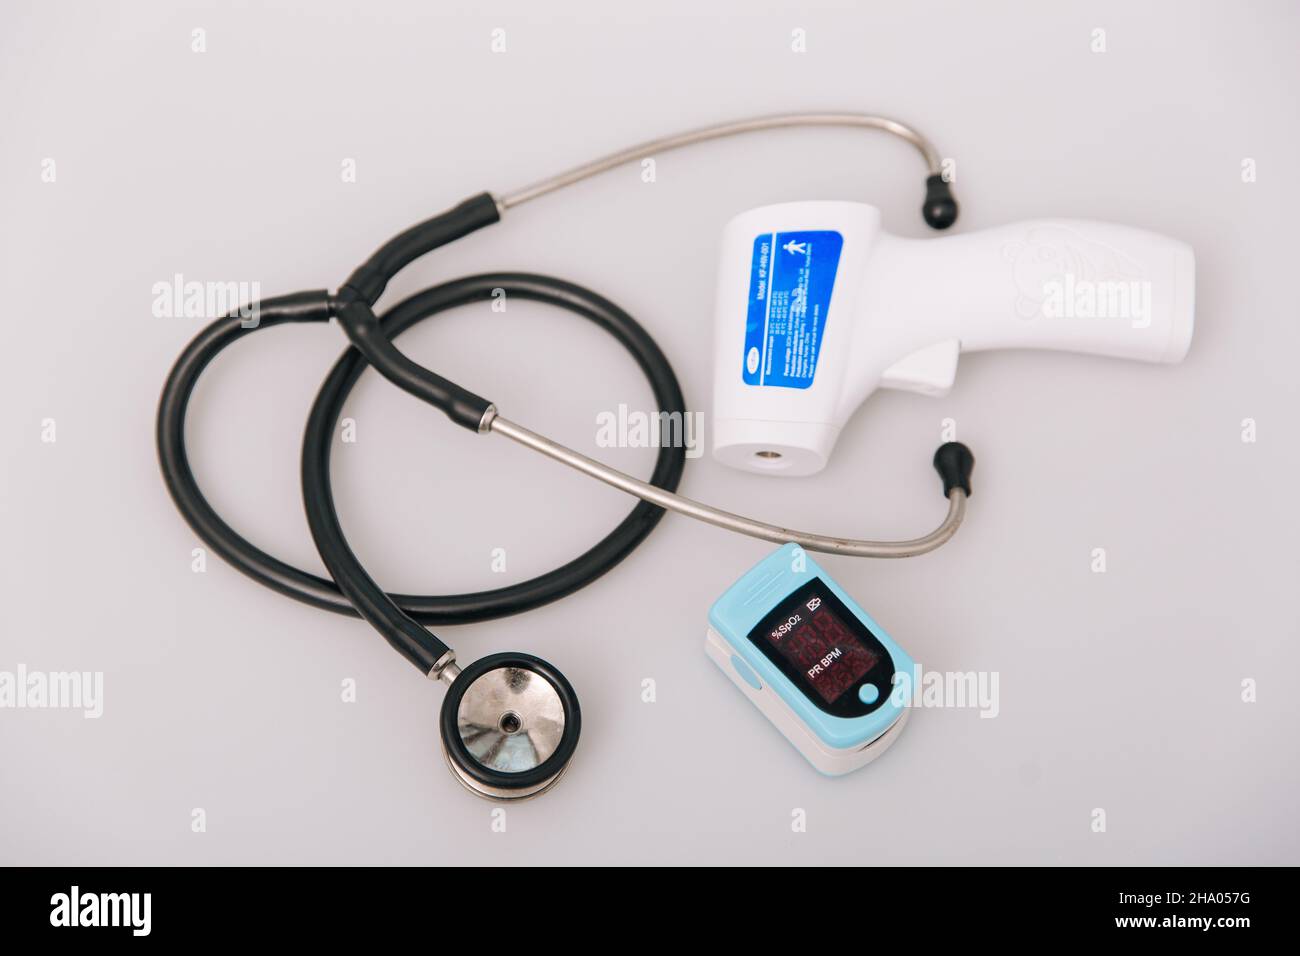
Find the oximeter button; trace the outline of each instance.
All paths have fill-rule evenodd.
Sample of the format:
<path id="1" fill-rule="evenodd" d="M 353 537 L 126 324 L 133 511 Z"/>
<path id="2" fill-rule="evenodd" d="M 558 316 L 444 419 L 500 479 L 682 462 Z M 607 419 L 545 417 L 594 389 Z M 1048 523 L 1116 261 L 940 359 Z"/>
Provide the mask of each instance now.
<path id="1" fill-rule="evenodd" d="M 868 705 L 871 705 L 877 702 L 880 696 L 879 690 L 875 685 L 867 683 L 861 686 L 858 692 L 858 696 L 861 702 Z"/>
<path id="2" fill-rule="evenodd" d="M 762 691 L 762 684 L 760 680 L 748 665 L 737 655 L 733 654 L 731 658 L 731 664 L 736 673 L 748 684 L 757 691 Z"/>

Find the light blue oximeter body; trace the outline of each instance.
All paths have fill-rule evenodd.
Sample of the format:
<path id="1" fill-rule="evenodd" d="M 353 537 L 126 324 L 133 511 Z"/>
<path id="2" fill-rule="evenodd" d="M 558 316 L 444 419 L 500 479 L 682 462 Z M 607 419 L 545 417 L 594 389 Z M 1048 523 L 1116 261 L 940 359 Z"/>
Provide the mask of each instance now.
<path id="1" fill-rule="evenodd" d="M 907 694 L 894 694 L 895 674 L 911 679 L 914 662 L 865 611 L 799 546 L 787 543 L 747 572 L 711 606 L 705 651 L 733 682 L 781 731 L 819 771 L 836 776 L 861 767 L 883 752 L 899 734 L 907 716 Z"/>

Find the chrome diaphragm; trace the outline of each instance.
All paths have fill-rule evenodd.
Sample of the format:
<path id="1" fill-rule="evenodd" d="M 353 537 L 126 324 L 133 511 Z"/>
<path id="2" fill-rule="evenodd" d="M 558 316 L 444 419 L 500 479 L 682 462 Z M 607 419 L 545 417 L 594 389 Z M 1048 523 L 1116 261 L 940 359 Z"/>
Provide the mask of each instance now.
<path id="1" fill-rule="evenodd" d="M 573 754 L 580 731 L 580 713 L 575 694 L 565 678 L 546 662 L 526 654 L 497 654 L 474 662 L 454 677 L 442 709 L 441 727 L 444 753 L 454 775 L 470 792 L 494 801 L 523 800 L 551 789 L 564 773 Z"/>

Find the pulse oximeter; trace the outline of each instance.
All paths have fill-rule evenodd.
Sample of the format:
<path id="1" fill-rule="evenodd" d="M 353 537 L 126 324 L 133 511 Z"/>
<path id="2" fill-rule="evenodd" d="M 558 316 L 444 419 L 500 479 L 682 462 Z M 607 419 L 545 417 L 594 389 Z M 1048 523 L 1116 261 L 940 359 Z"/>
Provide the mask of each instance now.
<path id="1" fill-rule="evenodd" d="M 913 661 L 885 632 L 802 548 L 792 542 L 775 551 L 740 578 L 711 606 L 705 646 L 708 656 L 818 771 L 831 776 L 843 775 L 874 760 L 897 738 L 907 718 L 906 695 L 893 695 L 895 674 L 913 675 Z"/>

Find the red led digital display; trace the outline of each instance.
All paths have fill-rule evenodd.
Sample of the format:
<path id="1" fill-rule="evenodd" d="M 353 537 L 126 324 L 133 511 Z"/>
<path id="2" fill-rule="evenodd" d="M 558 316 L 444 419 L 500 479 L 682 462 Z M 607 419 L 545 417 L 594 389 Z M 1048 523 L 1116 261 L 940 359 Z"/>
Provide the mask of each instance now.
<path id="1" fill-rule="evenodd" d="M 832 703 L 870 671 L 879 660 L 878 656 L 862 644 L 840 618 L 824 602 L 818 595 L 813 594 L 784 620 L 767 632 L 768 641 L 792 664 L 798 668 L 827 703 Z"/>

